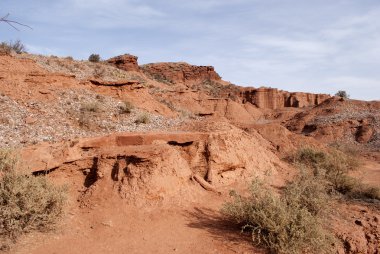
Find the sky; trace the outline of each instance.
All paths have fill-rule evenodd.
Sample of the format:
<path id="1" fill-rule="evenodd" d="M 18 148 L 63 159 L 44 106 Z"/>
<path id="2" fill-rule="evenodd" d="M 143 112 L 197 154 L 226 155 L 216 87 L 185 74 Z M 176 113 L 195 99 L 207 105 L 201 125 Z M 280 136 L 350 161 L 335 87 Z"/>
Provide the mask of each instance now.
<path id="1" fill-rule="evenodd" d="M 126 53 L 130 53 L 139 57 L 139 64 L 158 62 L 174 62 L 181 61 L 197 65 L 212 65 L 223 79 L 238 85 L 255 87 L 266 86 L 285 90 L 335 94 L 339 90 L 345 90 L 353 99 L 380 100 L 380 0 L 196 0 L 9 0 L 2 0 L 0 4 L 0 16 L 10 13 L 12 19 L 30 26 L 34 29 L 19 27 L 19 32 L 4 24 L 0 24 L 0 41 L 21 40 L 26 46 L 29 52 L 46 55 L 71 56 L 77 59 L 87 59 L 90 54 L 97 53 L 104 59 Z"/>

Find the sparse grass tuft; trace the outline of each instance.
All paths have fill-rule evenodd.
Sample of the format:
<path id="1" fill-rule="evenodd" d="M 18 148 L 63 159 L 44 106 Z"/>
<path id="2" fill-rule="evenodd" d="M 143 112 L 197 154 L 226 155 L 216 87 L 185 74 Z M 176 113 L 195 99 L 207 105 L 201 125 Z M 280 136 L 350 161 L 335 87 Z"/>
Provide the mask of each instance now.
<path id="1" fill-rule="evenodd" d="M 78 123 L 80 127 L 90 129 L 92 125 L 91 122 L 91 117 L 88 113 L 84 112 L 83 112 L 79 115 L 78 122 Z"/>
<path id="2" fill-rule="evenodd" d="M 119 105 L 119 110 L 120 114 L 130 114 L 134 108 L 133 104 L 131 102 L 127 101 L 123 101 L 121 105 Z"/>
<path id="3" fill-rule="evenodd" d="M 150 118 L 148 114 L 146 113 L 142 113 L 144 114 L 139 115 L 135 121 L 136 124 L 146 124 L 150 122 Z"/>
<path id="4" fill-rule="evenodd" d="M 96 78 L 103 78 L 105 76 L 106 72 L 106 70 L 104 66 L 100 65 L 96 65 L 94 68 L 93 75 Z"/>
<path id="5" fill-rule="evenodd" d="M 9 55 L 10 54 L 13 52 L 20 54 L 26 52 L 26 49 L 24 45 L 20 40 L 16 40 L 15 42 L 4 42 L 0 43 L 0 53 L 7 54 Z"/>
<path id="6" fill-rule="evenodd" d="M 100 108 L 100 106 L 98 102 L 89 102 L 87 103 L 83 103 L 81 106 L 80 110 L 83 112 L 99 112 Z"/>
<path id="7" fill-rule="evenodd" d="M 7 172 L 15 168 L 18 160 L 13 151 L 9 149 L 0 149 L 0 174 L 3 173 Z"/>
<path id="8" fill-rule="evenodd" d="M 8 44 L 7 42 L 1 42 L 0 45 L 0 52 L 1 54 L 10 55 L 12 53 L 12 49 L 11 48 Z"/>
<path id="9" fill-rule="evenodd" d="M 268 248 L 272 253 L 327 253 L 331 252 L 331 246 L 333 239 L 328 232 L 323 229 L 322 224 L 321 210 L 317 205 L 326 203 L 324 191 L 319 188 L 315 189 L 310 186 L 300 180 L 289 184 L 282 196 L 276 193 L 257 180 L 251 184 L 249 197 L 242 197 L 234 192 L 230 193 L 234 201 L 226 203 L 222 209 L 223 214 L 237 223 L 242 226 L 242 230 L 247 230 L 251 232 L 253 241 L 257 245 Z M 308 199 L 313 196 L 312 200 Z"/>
<path id="10" fill-rule="evenodd" d="M 2 173 L 0 181 L 0 239 L 4 244 L 0 248 L 6 248 L 6 244 L 16 240 L 21 234 L 36 230 L 44 231 L 53 228 L 56 223 L 62 215 L 66 197 L 66 188 L 62 187 L 58 187 L 50 183 L 45 176 L 41 176 L 37 177 L 18 170 L 14 167 L 16 159 L 8 152 L 1 155 L 7 154 L 0 158 L 0 165 L 8 165 L 2 168 Z"/>

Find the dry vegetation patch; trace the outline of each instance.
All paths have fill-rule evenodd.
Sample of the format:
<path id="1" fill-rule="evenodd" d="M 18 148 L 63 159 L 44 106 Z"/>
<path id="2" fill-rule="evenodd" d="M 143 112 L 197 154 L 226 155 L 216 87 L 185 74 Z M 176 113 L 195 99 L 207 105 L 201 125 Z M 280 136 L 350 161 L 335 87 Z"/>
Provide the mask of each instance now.
<path id="1" fill-rule="evenodd" d="M 33 230 L 45 231 L 53 228 L 59 220 L 63 214 L 66 197 L 66 188 L 61 186 L 56 186 L 49 182 L 45 176 L 34 176 L 25 172 L 16 169 L 17 160 L 11 151 L 1 150 L 0 154 L 0 238 L 1 242 L 0 247 L 2 249 L 8 248 L 10 243 L 16 241 L 21 234 L 29 232 Z"/>
<path id="2" fill-rule="evenodd" d="M 226 203 L 222 209 L 222 213 L 235 222 L 242 226 L 242 230 L 246 230 L 251 231 L 253 242 L 257 245 L 267 248 L 274 253 L 327 253 L 332 252 L 333 238 L 328 231 L 323 228 L 323 217 L 322 209 L 327 202 L 326 196 L 324 190 L 320 188 L 314 188 L 308 185 L 312 181 L 303 181 L 307 178 L 302 178 L 291 183 L 281 195 L 275 192 L 256 179 L 250 187 L 250 196 L 244 197 L 232 192 L 233 201 Z"/>
<path id="3" fill-rule="evenodd" d="M 349 176 L 348 173 L 358 167 L 358 159 L 352 154 L 348 154 L 333 148 L 327 152 L 313 148 L 307 147 L 298 150 L 292 157 L 292 162 L 300 169 L 300 173 L 279 192 L 274 191 L 259 180 L 255 180 L 250 187 L 249 196 L 243 196 L 231 191 L 232 201 L 226 203 L 222 209 L 222 213 L 230 219 L 241 226 L 242 230 L 249 231 L 252 235 L 253 242 L 268 249 L 274 253 L 333 253 L 338 246 L 328 222 L 330 207 L 334 200 L 344 197 L 343 202 L 348 198 L 360 199 L 361 201 L 380 200 L 380 193 L 379 188 L 368 186 Z"/>
<path id="4" fill-rule="evenodd" d="M 329 153 L 313 148 L 307 147 L 305 148 L 299 149 L 293 157 L 293 161 L 298 164 L 313 170 L 314 175 L 322 177 L 326 183 L 326 188 L 330 187 L 334 190 L 344 195 L 349 198 L 370 199 L 375 199 L 380 200 L 380 189 L 376 187 L 372 187 L 362 183 L 359 180 L 348 175 L 350 171 L 355 170 L 359 164 L 358 158 L 352 153 L 346 153 L 336 149 L 330 149 Z"/>

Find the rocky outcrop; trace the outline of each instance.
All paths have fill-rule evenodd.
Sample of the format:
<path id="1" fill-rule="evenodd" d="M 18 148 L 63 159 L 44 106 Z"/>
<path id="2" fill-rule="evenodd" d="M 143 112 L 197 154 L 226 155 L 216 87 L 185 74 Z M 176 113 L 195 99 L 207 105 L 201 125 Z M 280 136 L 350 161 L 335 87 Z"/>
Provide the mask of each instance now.
<path id="1" fill-rule="evenodd" d="M 313 137 L 321 141 L 329 143 L 338 141 L 351 143 L 356 142 L 369 145 L 378 150 L 380 146 L 379 132 L 380 134 L 380 102 L 369 102 L 350 100 L 342 100 L 336 97 L 332 97 L 316 107 L 308 109 L 295 115 L 293 118 L 286 121 L 285 126 L 291 131 Z"/>
<path id="2" fill-rule="evenodd" d="M 259 108 L 277 109 L 287 107 L 296 107 L 298 108 L 318 105 L 332 96 L 325 94 L 316 94 L 296 92 L 293 93 L 272 88 L 266 88 L 262 87 L 257 89 L 253 88 L 243 88 L 240 95 L 244 103 L 245 102 L 249 102 L 255 105 Z"/>
<path id="3" fill-rule="evenodd" d="M 141 68 L 145 74 L 157 80 L 165 83 L 176 84 L 188 84 L 198 82 L 211 81 L 209 80 L 217 81 L 222 80 L 218 73 L 215 72 L 214 67 L 210 66 L 198 66 L 192 65 L 185 63 L 154 63 L 150 64 L 142 65 Z"/>
<path id="4" fill-rule="evenodd" d="M 129 54 L 126 54 L 118 56 L 108 59 L 107 62 L 122 70 L 129 71 L 139 71 L 138 61 L 138 57 Z"/>

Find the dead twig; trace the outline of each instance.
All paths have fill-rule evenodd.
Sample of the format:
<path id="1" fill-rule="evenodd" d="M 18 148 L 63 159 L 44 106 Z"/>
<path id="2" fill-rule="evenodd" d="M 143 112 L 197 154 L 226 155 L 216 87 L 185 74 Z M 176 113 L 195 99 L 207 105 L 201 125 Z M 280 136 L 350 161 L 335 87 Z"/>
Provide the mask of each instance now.
<path id="1" fill-rule="evenodd" d="M 29 26 L 16 21 L 8 19 L 8 18 L 10 15 L 9 13 L 4 16 L 0 18 L 0 22 L 4 22 L 6 23 L 16 30 L 19 31 L 19 29 L 15 26 L 17 25 L 26 27 L 30 29 L 33 29 Z"/>

